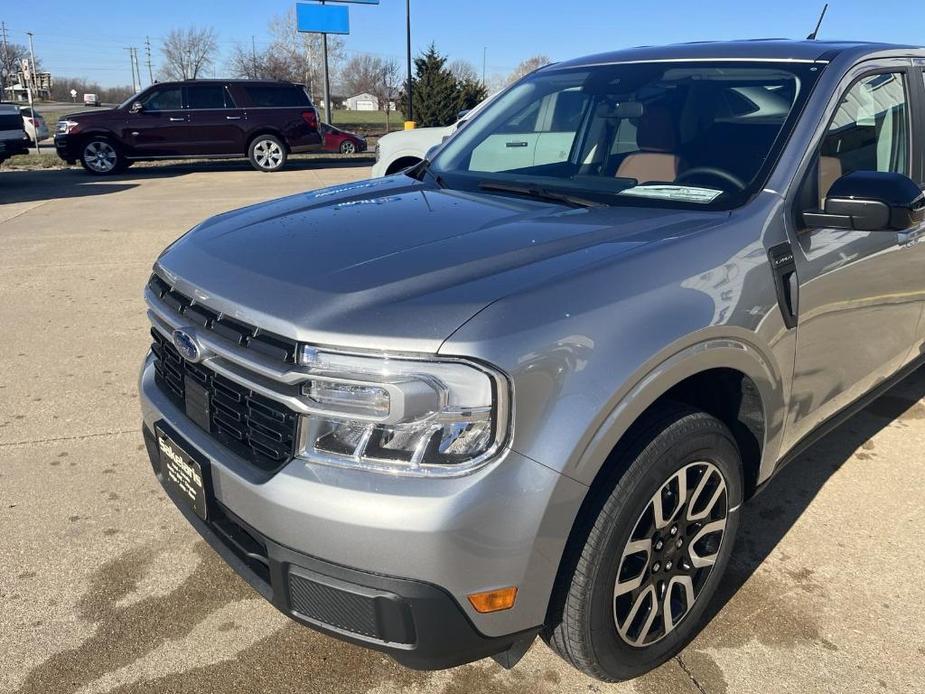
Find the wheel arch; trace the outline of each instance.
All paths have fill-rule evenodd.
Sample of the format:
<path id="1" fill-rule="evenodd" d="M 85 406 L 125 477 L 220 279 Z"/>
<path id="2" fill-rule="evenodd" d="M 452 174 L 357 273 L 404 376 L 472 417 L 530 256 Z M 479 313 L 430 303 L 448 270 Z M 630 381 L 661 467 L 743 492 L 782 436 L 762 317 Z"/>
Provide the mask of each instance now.
<path id="1" fill-rule="evenodd" d="M 593 487 L 606 473 L 606 469 L 618 464 L 620 445 L 632 431 L 634 425 L 647 414 L 668 402 L 679 402 L 712 414 L 729 427 L 735 437 L 743 458 L 747 495 L 773 471 L 783 423 L 782 379 L 773 362 L 755 344 L 740 338 L 723 337 L 704 340 L 691 345 L 663 360 L 637 379 L 615 403 L 572 466 L 564 471 Z"/>
<path id="2" fill-rule="evenodd" d="M 409 154 L 405 154 L 395 158 L 389 165 L 386 170 L 386 175 L 391 175 L 399 172 L 422 161 L 420 156 Z"/>

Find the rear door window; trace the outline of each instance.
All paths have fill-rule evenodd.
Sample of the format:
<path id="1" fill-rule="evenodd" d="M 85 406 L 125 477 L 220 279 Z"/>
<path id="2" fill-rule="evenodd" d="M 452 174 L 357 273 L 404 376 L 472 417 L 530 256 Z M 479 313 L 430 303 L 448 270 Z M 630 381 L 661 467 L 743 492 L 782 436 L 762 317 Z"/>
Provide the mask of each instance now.
<path id="1" fill-rule="evenodd" d="M 215 109 L 234 108 L 234 104 L 228 91 L 224 85 L 218 84 L 210 84 L 208 85 L 199 85 L 187 87 L 187 108 L 192 109 Z"/>
<path id="2" fill-rule="evenodd" d="M 293 85 L 243 85 L 244 90 L 255 107 L 311 107 L 311 102 L 303 88 Z"/>

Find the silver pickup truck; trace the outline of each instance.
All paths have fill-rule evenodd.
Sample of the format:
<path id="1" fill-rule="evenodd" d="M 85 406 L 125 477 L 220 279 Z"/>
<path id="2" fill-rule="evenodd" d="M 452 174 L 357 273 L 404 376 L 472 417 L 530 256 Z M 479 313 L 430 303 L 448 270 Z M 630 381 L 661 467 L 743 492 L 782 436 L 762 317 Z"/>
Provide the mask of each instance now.
<path id="1" fill-rule="evenodd" d="M 539 635 L 572 665 L 601 680 L 631 679 L 669 659 L 696 635 L 733 552 L 742 504 L 808 445 L 923 361 L 925 290 L 925 150 L 925 49 L 893 45 L 770 40 L 635 48 L 546 66 L 504 91 L 426 161 L 397 175 L 312 191 L 222 214 L 201 223 L 159 255 L 145 293 L 154 340 L 140 378 L 144 436 L 154 472 L 187 519 L 234 568 L 281 611 L 310 628 L 387 653 L 409 667 L 441 669 L 490 655 L 511 666 Z"/>

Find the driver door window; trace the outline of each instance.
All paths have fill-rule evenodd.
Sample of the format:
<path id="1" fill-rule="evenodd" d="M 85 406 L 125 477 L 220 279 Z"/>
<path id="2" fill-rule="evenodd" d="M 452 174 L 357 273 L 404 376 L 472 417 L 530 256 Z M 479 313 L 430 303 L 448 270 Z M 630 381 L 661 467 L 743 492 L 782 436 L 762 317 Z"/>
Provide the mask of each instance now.
<path id="1" fill-rule="evenodd" d="M 854 84 L 843 97 L 820 147 L 818 169 L 818 188 L 820 207 L 823 207 L 825 196 L 837 178 L 855 171 L 895 172 L 909 175 L 909 120 L 906 89 L 902 73 L 882 73 L 863 77 Z"/>
<path id="2" fill-rule="evenodd" d="M 146 97 L 142 103 L 145 111 L 165 111 L 180 110 L 182 107 L 182 95 L 180 86 L 175 88 L 166 88 L 157 90 Z"/>

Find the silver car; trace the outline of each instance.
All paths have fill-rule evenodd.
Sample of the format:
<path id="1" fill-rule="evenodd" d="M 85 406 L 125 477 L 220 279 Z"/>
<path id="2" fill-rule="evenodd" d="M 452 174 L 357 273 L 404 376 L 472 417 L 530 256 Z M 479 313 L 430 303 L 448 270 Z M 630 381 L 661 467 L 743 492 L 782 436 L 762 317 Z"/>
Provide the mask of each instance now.
<path id="1" fill-rule="evenodd" d="M 443 668 L 491 655 L 510 667 L 540 634 L 568 663 L 601 680 L 631 679 L 669 659 L 696 635 L 733 551 L 742 504 L 802 449 L 923 361 L 925 334 L 925 199 L 922 195 L 925 49 L 875 44 L 751 41 L 636 48 L 547 66 L 507 89 L 440 148 L 434 159 L 396 175 L 300 194 L 223 214 L 204 221 L 161 253 L 145 293 L 154 340 L 140 377 L 145 438 L 154 472 L 186 518 L 234 568 L 283 613 L 326 634 L 383 651 L 412 668 Z"/>

